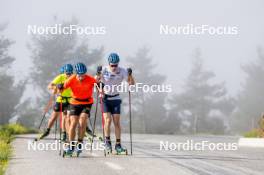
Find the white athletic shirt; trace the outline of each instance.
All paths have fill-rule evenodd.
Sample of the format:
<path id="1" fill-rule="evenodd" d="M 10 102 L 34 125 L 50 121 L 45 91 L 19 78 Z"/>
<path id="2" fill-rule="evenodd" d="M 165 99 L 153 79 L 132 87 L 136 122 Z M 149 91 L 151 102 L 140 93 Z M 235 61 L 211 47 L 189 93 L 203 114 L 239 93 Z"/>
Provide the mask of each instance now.
<path id="1" fill-rule="evenodd" d="M 117 91 L 117 86 L 122 84 L 123 81 L 128 79 L 128 74 L 127 70 L 121 67 L 117 67 L 117 68 L 116 72 L 111 72 L 109 66 L 104 66 L 102 69 L 102 80 L 101 80 L 104 84 L 105 85 L 104 89 L 104 93 L 108 95 L 114 95 L 119 94 L 118 89 Z M 120 96 L 115 96 L 117 97 L 112 97 L 108 99 L 120 99 Z"/>

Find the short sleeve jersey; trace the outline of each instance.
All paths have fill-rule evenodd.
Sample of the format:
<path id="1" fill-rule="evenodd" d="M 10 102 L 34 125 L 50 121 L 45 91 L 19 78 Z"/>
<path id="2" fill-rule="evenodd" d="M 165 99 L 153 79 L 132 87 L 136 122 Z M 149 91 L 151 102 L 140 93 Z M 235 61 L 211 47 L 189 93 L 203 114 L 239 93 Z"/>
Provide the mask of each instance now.
<path id="1" fill-rule="evenodd" d="M 65 97 L 70 98 L 71 96 L 71 89 L 67 88 L 68 89 L 64 89 L 60 96 L 57 97 L 56 102 L 64 102 L 62 103 L 66 102 L 66 99 L 62 99 L 62 97 Z M 67 79 L 67 75 L 65 74 L 61 74 L 59 75 L 52 80 L 54 81 L 50 82 L 55 85 L 61 84 L 65 84 L 64 83 Z"/>

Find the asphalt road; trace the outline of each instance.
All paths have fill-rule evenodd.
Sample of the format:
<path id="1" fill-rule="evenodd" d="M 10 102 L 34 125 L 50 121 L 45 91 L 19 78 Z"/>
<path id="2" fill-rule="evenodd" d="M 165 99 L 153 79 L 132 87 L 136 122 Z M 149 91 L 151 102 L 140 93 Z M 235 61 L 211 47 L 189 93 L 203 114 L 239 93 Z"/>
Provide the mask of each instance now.
<path id="1" fill-rule="evenodd" d="M 176 175 L 189 175 L 194 174 L 207 175 L 211 174 L 228 175 L 264 175 L 264 149 L 248 148 L 238 148 L 237 150 L 219 151 L 206 149 L 201 151 L 181 150 L 160 150 L 160 141 L 171 143 L 186 143 L 188 140 L 196 143 L 206 141 L 213 143 L 217 143 L 236 144 L 238 141 L 238 137 L 215 136 L 179 136 L 157 135 L 134 135 L 134 151 L 133 156 L 118 155 L 112 155 L 104 157 L 103 151 L 93 151 L 92 155 L 89 151 L 84 151 L 79 158 L 75 157 L 69 158 L 63 158 L 59 156 L 57 150 L 37 151 L 28 150 L 28 144 L 32 142 L 33 135 L 23 135 L 17 137 L 13 143 L 14 152 L 6 172 L 7 175 L 73 175 L 82 175 L 86 174 L 93 175 L 117 175 L 121 174 L 132 175 L 142 174 L 147 175 L 171 174 Z M 46 140 L 39 141 L 39 143 L 54 143 L 53 135 Z M 128 135 L 123 135 L 124 144 L 129 149 Z"/>

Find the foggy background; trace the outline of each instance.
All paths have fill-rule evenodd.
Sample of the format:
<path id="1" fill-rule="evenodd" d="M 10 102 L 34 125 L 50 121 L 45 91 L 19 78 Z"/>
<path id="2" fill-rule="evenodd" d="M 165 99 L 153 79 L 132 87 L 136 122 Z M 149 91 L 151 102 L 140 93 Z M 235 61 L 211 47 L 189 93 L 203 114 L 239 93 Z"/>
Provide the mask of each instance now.
<path id="1" fill-rule="evenodd" d="M 107 55 L 111 52 L 118 52 L 121 58 L 121 66 L 131 66 L 134 70 L 137 82 L 173 84 L 173 93 L 164 94 L 133 94 L 133 113 L 134 131 L 144 133 L 176 134 L 195 133 L 229 134 L 245 132 L 258 126 L 258 121 L 263 108 L 263 83 L 264 78 L 263 37 L 264 32 L 263 9 L 264 4 L 261 0 L 245 1 L 234 0 L 214 1 L 204 0 L 199 2 L 194 0 L 180 1 L 142 1 L 136 0 L 132 2 L 118 1 L 85 1 L 77 0 L 70 3 L 63 1 L 23 1 L 13 0 L 5 1 L 1 0 L 0 11 L 1 36 L 0 47 L 1 78 L 0 103 L 0 123 L 4 124 L 10 120 L 19 122 L 29 126 L 33 126 L 39 123 L 41 111 L 48 99 L 47 85 L 58 72 L 59 67 L 63 64 L 69 62 L 76 62 L 73 57 L 85 62 L 90 68 L 88 72 L 93 74 L 97 64 L 107 64 Z M 48 26 L 63 23 L 77 23 L 82 26 L 106 26 L 106 35 L 74 36 L 48 36 L 46 40 L 41 36 L 27 35 L 27 25 L 39 25 Z M 238 35 L 222 35 L 218 36 L 202 35 L 160 35 L 159 28 L 162 23 L 172 26 L 191 24 L 198 25 L 206 24 L 216 26 L 238 26 Z M 127 129 L 126 93 L 124 94 L 123 130 Z"/>

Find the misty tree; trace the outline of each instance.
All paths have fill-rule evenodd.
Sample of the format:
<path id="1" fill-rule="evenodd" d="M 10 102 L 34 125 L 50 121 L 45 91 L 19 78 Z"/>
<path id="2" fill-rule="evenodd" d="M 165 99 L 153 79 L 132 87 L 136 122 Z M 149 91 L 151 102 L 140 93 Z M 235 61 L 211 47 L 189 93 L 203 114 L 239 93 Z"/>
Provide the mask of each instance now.
<path id="1" fill-rule="evenodd" d="M 88 44 L 86 39 L 81 39 L 81 37 L 74 34 L 69 35 L 65 34 L 50 34 L 48 35 L 36 35 L 32 37 L 32 41 L 30 46 L 29 46 L 32 53 L 31 57 L 33 64 L 31 75 L 34 84 L 40 91 L 42 97 L 46 97 L 47 92 L 46 88 L 48 84 L 59 72 L 59 68 L 65 64 L 69 63 L 73 64 L 80 61 L 85 63 L 88 68 L 88 72 L 93 73 L 90 69 L 95 70 L 96 65 L 99 63 L 102 58 L 103 52 L 103 47 L 96 49 L 91 49 Z M 63 27 L 79 23 L 75 18 L 70 21 L 61 23 Z"/>
<path id="2" fill-rule="evenodd" d="M 17 111 L 18 117 L 16 122 L 22 124 L 24 126 L 31 128 L 36 124 L 36 116 L 40 116 L 39 109 L 35 108 L 37 107 L 32 104 L 30 97 L 17 106 Z M 37 104 L 41 103 L 38 101 L 41 99 L 37 99 L 36 104 Z"/>
<path id="3" fill-rule="evenodd" d="M 260 119 L 261 114 L 264 112 L 263 106 L 264 106 L 264 70 L 264 56 L 263 51 L 260 47 L 257 51 L 258 55 L 258 59 L 254 62 L 246 64 L 247 65 L 242 66 L 242 70 L 244 71 L 246 75 L 246 79 L 243 85 L 243 90 L 239 93 L 237 101 L 237 108 L 235 113 L 232 119 L 232 124 L 233 130 L 238 131 L 245 131 L 243 132 L 250 130 L 250 129 L 258 127 L 258 122 Z"/>
<path id="4" fill-rule="evenodd" d="M 14 77 L 10 74 L 10 70 L 11 66 L 15 59 L 15 58 L 9 55 L 8 51 L 10 47 L 13 43 L 14 42 L 2 35 L 0 37 L 0 100 L 1 98 L 0 105 L 0 124 L 4 124 L 8 123 L 10 118 L 16 114 L 16 106 L 20 103 L 20 99 L 23 94 L 25 86 L 25 82 L 19 82 L 16 86 L 14 82 Z M 1 25 L 0 29 L 1 34 L 5 28 L 5 25 Z"/>
<path id="5" fill-rule="evenodd" d="M 166 127 L 167 128 L 165 133 L 163 134 L 178 134 L 187 133 L 184 130 L 184 122 L 178 112 L 177 105 L 176 105 L 174 100 L 168 99 L 168 103 L 170 107 L 169 108 L 164 124 Z"/>
<path id="6" fill-rule="evenodd" d="M 66 35 L 68 34 L 48 34 L 46 35 L 34 35 L 29 45 L 29 48 L 31 52 L 31 59 L 33 64 L 30 75 L 32 85 L 37 93 L 33 95 L 38 94 L 38 108 L 44 105 L 48 100 L 50 95 L 47 89 L 48 85 L 53 78 L 59 74 L 59 68 L 65 64 L 69 63 L 74 65 L 78 62 L 82 62 L 87 65 L 88 73 L 93 74 L 95 73 L 96 67 L 100 62 L 102 58 L 103 54 L 103 47 L 92 49 L 88 43 L 87 39 L 81 36 L 77 36 L 76 34 Z M 56 24 L 61 23 L 63 27 L 75 24 L 76 26 L 79 22 L 75 19 L 70 20 L 72 21 L 61 22 L 54 18 Z M 31 108 L 28 103 L 25 103 L 25 108 L 29 109 Z M 22 118 L 27 119 L 26 115 L 21 115 Z"/>
<path id="7" fill-rule="evenodd" d="M 217 134 L 221 134 L 225 132 L 226 127 L 225 122 L 232 112 L 234 107 L 234 102 L 231 98 L 227 96 L 227 92 L 224 83 L 213 83 L 213 79 L 216 75 L 211 71 L 206 70 L 205 71 L 199 48 L 195 52 L 194 60 L 191 71 L 185 83 L 183 92 L 175 95 L 170 99 L 171 109 L 170 113 L 174 113 L 176 115 L 181 119 L 182 123 L 182 127 L 186 126 L 189 130 L 189 132 L 197 133 L 198 132 L 208 132 Z"/>
<path id="8" fill-rule="evenodd" d="M 167 93 L 149 93 L 151 92 L 146 93 L 142 91 L 132 94 L 133 100 L 133 114 L 134 130 L 138 132 L 149 133 L 162 133 L 167 128 L 163 124 L 166 114 L 166 110 L 164 106 Z M 145 47 L 140 48 L 134 56 L 127 59 L 129 63 L 133 70 L 133 74 L 137 83 L 141 83 L 149 85 L 161 85 L 165 82 L 166 78 L 165 76 L 155 71 L 156 66 L 153 62 L 151 57 L 149 55 L 149 49 Z"/>

